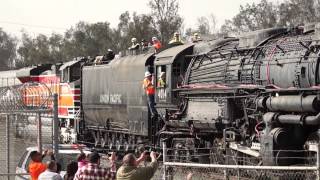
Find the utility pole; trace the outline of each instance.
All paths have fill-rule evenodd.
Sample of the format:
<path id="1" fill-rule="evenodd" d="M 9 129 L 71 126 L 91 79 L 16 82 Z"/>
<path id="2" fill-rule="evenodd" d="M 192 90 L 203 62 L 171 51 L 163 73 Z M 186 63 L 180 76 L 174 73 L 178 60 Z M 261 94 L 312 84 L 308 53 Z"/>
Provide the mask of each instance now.
<path id="1" fill-rule="evenodd" d="M 53 103 L 53 146 L 55 158 L 58 160 L 59 152 L 59 127 L 58 110 L 58 94 L 56 93 L 54 93 L 53 98 L 54 96 Z"/>

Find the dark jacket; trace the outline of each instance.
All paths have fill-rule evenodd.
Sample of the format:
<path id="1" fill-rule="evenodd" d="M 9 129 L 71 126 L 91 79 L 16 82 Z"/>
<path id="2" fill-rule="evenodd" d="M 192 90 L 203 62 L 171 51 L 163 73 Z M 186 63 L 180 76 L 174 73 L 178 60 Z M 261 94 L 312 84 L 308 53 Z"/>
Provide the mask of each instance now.
<path id="1" fill-rule="evenodd" d="M 119 180 L 150 180 L 153 176 L 157 169 L 158 165 L 158 163 L 156 162 L 152 162 L 146 167 L 140 167 L 128 166 L 124 165 L 119 168 L 117 172 L 116 179 Z"/>

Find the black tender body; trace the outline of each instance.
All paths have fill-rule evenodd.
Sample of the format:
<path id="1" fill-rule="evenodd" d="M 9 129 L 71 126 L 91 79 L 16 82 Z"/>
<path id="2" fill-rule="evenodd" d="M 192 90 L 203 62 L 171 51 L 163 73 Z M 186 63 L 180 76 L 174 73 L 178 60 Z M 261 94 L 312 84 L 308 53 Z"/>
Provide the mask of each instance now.
<path id="1" fill-rule="evenodd" d="M 145 94 L 142 85 L 144 73 L 153 62 L 154 58 L 153 54 L 143 54 L 135 56 L 128 56 L 116 59 L 107 64 L 84 66 L 82 70 L 82 105 L 85 121 L 88 128 L 96 129 L 100 127 L 112 128 L 129 133 L 147 136 L 148 134 L 148 111 Z"/>

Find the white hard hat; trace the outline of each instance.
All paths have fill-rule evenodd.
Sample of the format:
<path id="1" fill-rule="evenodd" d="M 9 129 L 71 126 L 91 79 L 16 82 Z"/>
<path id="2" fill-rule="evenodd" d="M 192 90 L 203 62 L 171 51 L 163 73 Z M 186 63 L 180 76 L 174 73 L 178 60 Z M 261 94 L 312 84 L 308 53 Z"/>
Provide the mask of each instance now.
<path id="1" fill-rule="evenodd" d="M 158 40 L 157 37 L 152 37 L 152 41 Z"/>
<path id="2" fill-rule="evenodd" d="M 145 77 L 151 76 L 151 73 L 148 71 L 145 72 Z"/>
<path id="3" fill-rule="evenodd" d="M 136 38 L 132 38 L 131 41 L 132 42 L 137 42 L 137 39 Z"/>
<path id="4" fill-rule="evenodd" d="M 160 78 L 161 77 L 165 75 L 165 72 L 161 72 L 160 74 Z"/>

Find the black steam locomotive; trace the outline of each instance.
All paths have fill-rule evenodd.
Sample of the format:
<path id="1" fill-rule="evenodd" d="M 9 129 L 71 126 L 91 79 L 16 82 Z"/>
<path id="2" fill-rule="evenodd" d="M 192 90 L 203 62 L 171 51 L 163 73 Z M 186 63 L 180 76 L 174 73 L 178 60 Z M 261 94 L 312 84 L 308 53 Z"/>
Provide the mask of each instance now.
<path id="1" fill-rule="evenodd" d="M 248 33 L 236 38 L 226 38 L 172 47 L 157 54 L 151 53 L 144 53 L 137 55 L 131 55 L 115 59 L 106 64 L 94 65 L 86 64 L 82 67 L 81 80 L 81 97 L 82 117 L 80 122 L 79 141 L 92 143 L 96 147 L 129 151 L 135 149 L 140 145 L 153 145 L 160 148 L 160 141 L 166 142 L 167 146 L 172 149 L 171 153 L 179 158 L 187 158 L 192 155 L 199 154 L 196 160 L 214 163 L 228 163 L 224 157 L 231 153 L 236 153 L 240 157 L 247 158 L 250 164 L 254 163 L 266 165 L 286 165 L 299 164 L 306 159 L 315 155 L 319 140 L 320 108 L 320 56 L 320 26 L 316 24 L 311 24 L 303 27 L 289 28 L 274 28 L 261 30 Z M 151 120 L 142 83 L 145 71 L 149 71 L 154 74 L 154 85 L 163 71 L 166 75 L 166 86 L 156 87 L 156 107 L 160 115 L 157 120 Z M 216 157 L 207 156 L 208 152 Z"/>

